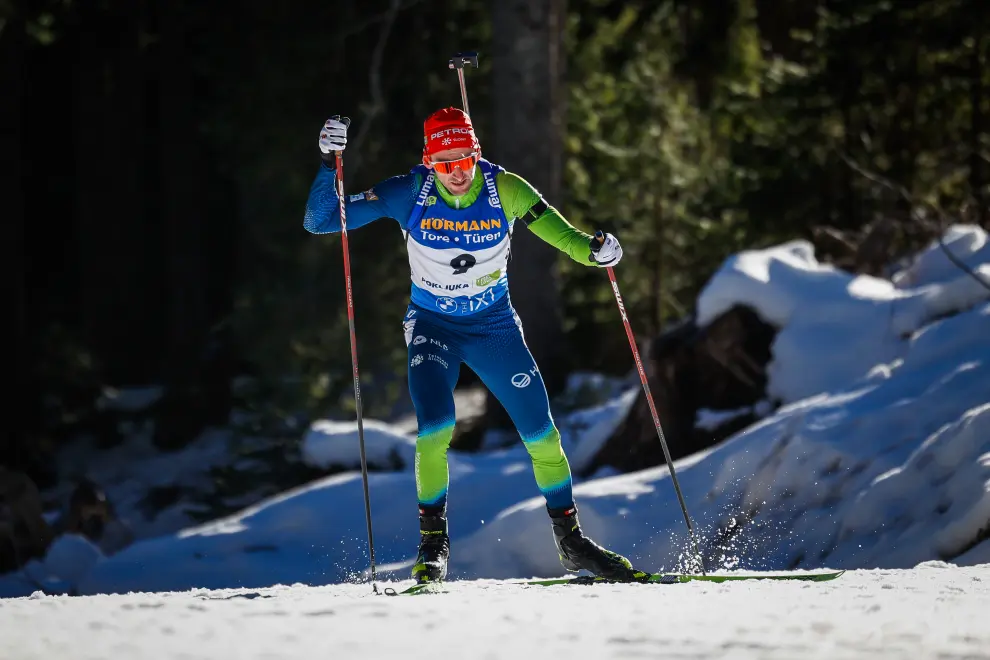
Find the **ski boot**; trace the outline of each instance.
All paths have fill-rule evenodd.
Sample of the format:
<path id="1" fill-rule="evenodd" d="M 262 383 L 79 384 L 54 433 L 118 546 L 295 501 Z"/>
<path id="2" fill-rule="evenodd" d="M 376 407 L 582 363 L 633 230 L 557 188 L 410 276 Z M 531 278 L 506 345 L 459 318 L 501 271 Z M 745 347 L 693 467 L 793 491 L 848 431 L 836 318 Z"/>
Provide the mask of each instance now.
<path id="1" fill-rule="evenodd" d="M 561 563 L 566 570 L 574 572 L 584 569 L 598 577 L 616 581 L 641 581 L 648 578 L 648 574 L 633 569 L 631 562 L 626 558 L 602 547 L 583 534 L 578 520 L 576 506 L 563 509 L 547 509 L 552 521 L 554 540 L 559 553 Z"/>
<path id="2" fill-rule="evenodd" d="M 445 514 L 443 510 L 433 512 L 420 508 L 420 529 L 421 539 L 417 558 L 412 570 L 412 577 L 419 584 L 433 583 L 443 581 L 446 576 L 450 545 Z"/>

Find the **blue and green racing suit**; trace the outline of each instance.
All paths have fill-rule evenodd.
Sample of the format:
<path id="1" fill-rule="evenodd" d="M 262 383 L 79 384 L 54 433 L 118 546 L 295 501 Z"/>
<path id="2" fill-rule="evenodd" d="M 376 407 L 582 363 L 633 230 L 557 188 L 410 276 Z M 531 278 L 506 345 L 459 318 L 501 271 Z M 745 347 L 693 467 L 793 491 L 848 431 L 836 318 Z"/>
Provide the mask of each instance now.
<path id="1" fill-rule="evenodd" d="M 411 297 L 403 324 L 408 353 L 408 384 L 418 421 L 415 472 L 420 510 L 445 510 L 449 480 L 447 457 L 455 422 L 454 390 L 462 363 L 467 364 L 499 400 L 511 418 L 532 460 L 535 479 L 550 509 L 573 507 L 571 471 L 552 417 L 543 378 L 525 342 L 522 326 L 510 300 L 507 276 L 511 235 L 519 220 L 541 239 L 585 265 L 596 265 L 588 259 L 591 236 L 571 226 L 527 181 L 482 158 L 478 163 L 471 188 L 461 196 L 451 195 L 428 168 L 418 165 L 408 173 L 381 181 L 366 192 L 350 195 L 344 200 L 348 230 L 357 229 L 382 217 L 397 220 L 406 240 L 411 279 Z M 323 164 L 312 183 L 304 218 L 304 228 L 317 235 L 341 231 L 335 171 Z"/>

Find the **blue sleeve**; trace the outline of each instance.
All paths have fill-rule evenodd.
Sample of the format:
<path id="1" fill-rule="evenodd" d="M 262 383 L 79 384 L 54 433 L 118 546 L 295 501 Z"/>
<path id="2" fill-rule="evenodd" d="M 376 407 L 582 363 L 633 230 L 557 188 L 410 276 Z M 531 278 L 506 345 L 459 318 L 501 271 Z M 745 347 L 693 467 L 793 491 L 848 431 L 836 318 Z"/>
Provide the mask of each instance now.
<path id="1" fill-rule="evenodd" d="M 411 173 L 386 179 L 364 193 L 349 195 L 345 202 L 348 229 L 358 228 L 382 217 L 394 218 L 402 226 L 410 216 L 418 190 L 417 177 Z M 320 168 L 312 184 L 306 206 L 303 225 L 306 230 L 315 234 L 335 233 L 341 231 L 338 196 L 336 190 L 336 171 L 323 164 Z"/>

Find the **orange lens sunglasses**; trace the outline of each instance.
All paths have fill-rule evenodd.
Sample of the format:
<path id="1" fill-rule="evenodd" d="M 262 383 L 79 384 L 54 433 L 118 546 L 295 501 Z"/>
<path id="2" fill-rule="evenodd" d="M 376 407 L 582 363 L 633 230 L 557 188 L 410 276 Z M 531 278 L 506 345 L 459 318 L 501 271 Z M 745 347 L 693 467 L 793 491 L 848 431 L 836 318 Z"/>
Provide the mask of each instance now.
<path id="1" fill-rule="evenodd" d="M 465 157 L 448 161 L 431 161 L 431 163 L 438 173 L 451 174 L 455 169 L 459 167 L 466 172 L 475 166 L 480 158 L 477 152 Z"/>

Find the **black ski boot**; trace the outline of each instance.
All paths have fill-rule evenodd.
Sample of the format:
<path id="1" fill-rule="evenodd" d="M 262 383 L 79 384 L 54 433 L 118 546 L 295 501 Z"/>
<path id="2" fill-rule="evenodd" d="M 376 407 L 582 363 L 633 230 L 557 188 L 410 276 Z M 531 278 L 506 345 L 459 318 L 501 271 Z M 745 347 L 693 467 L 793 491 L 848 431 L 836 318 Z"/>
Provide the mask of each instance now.
<path id="1" fill-rule="evenodd" d="M 433 511 L 420 508 L 420 527 L 421 539 L 417 559 L 412 570 L 412 576 L 418 584 L 432 583 L 444 580 L 446 576 L 450 545 L 445 510 Z"/>
<path id="2" fill-rule="evenodd" d="M 583 534 L 578 520 L 576 506 L 563 509 L 547 509 L 552 521 L 555 544 L 559 553 L 561 563 L 566 570 L 574 572 L 584 569 L 599 577 L 617 581 L 638 581 L 645 578 L 647 574 L 634 570 L 629 560 L 618 554 L 603 548 Z"/>

